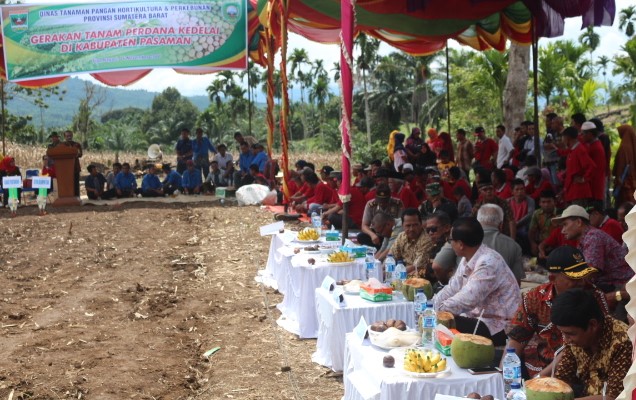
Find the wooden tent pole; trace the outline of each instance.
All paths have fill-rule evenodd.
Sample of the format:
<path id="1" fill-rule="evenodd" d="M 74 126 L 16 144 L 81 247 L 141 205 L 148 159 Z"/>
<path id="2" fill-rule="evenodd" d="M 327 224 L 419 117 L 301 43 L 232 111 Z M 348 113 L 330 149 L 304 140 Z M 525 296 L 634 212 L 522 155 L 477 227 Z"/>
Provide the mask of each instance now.
<path id="1" fill-rule="evenodd" d="M 448 131 L 449 135 L 452 135 L 451 126 L 451 105 L 450 84 L 450 80 L 449 57 L 449 52 L 448 39 L 446 42 L 446 50 L 445 54 L 446 58 L 446 87 L 447 91 L 446 95 L 447 105 L 447 117 Z"/>

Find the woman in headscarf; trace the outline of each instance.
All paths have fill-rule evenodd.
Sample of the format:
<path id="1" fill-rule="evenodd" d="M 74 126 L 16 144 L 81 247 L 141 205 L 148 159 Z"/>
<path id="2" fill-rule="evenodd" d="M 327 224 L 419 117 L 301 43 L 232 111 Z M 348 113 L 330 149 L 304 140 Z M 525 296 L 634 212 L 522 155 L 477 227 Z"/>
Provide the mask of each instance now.
<path id="1" fill-rule="evenodd" d="M 442 149 L 444 144 L 437 131 L 435 128 L 432 128 L 428 129 L 427 134 L 429 138 L 426 142 L 429 146 L 432 151 L 437 155 L 439 155 L 439 153 Z"/>
<path id="2" fill-rule="evenodd" d="M 408 157 L 404 146 L 405 136 L 403 133 L 396 133 L 394 136 L 394 140 L 395 142 L 393 152 L 393 159 L 395 171 L 401 172 L 401 167 L 404 164 L 408 162 Z"/>
<path id="3" fill-rule="evenodd" d="M 5 156 L 0 164 L 0 187 L 2 183 L 1 178 L 7 176 L 17 176 L 21 175 L 20 169 L 16 166 L 14 158 L 9 156 Z M 8 201 L 8 190 L 3 190 L 2 194 L 3 196 L 3 205 L 7 207 Z M 18 199 L 20 198 L 22 190 L 18 189 Z"/>
<path id="4" fill-rule="evenodd" d="M 636 189 L 636 134 L 634 128 L 629 125 L 622 125 L 618 127 L 618 131 L 621 142 L 616 154 L 612 175 L 614 176 L 616 204 L 621 204 L 625 202 L 633 202 Z"/>

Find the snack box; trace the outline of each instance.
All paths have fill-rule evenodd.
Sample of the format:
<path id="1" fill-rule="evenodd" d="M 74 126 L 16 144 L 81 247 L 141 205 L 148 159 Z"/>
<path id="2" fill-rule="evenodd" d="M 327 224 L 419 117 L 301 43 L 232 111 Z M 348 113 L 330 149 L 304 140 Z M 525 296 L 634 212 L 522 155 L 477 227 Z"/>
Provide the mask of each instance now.
<path id="1" fill-rule="evenodd" d="M 447 356 L 451 356 L 451 348 L 452 338 L 440 331 L 436 331 L 437 339 L 435 345 L 438 350 L 443 354 Z M 459 334 L 460 332 L 454 328 L 449 330 L 455 334 Z"/>
<path id="2" fill-rule="evenodd" d="M 338 241 L 340 240 L 340 236 L 338 231 L 334 231 L 331 230 L 327 231 L 325 237 L 327 242 L 328 241 Z"/>
<path id="3" fill-rule="evenodd" d="M 366 284 L 360 284 L 360 297 L 367 300 L 375 302 L 388 301 L 392 301 L 392 293 L 393 291 L 391 287 L 373 288 L 370 287 Z"/>
<path id="4" fill-rule="evenodd" d="M 366 252 L 367 250 L 366 246 L 341 246 L 341 250 L 352 254 L 354 258 L 362 258 L 366 256 Z"/>

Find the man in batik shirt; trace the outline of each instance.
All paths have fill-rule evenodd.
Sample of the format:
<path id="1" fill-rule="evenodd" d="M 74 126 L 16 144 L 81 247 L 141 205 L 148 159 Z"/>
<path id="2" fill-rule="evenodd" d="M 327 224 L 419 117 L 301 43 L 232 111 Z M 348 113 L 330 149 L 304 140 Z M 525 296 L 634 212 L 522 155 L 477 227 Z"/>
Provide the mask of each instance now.
<path id="1" fill-rule="evenodd" d="M 422 277 L 426 276 L 427 269 L 430 269 L 430 261 L 433 256 L 433 251 L 434 245 L 428 234 L 424 230 L 420 213 L 416 208 L 406 208 L 403 212 L 401 217 L 403 230 L 398 236 L 391 249 L 391 251 L 396 261 L 402 260 L 407 269 L 407 275 L 416 275 Z M 432 275 L 432 269 L 429 274 Z"/>

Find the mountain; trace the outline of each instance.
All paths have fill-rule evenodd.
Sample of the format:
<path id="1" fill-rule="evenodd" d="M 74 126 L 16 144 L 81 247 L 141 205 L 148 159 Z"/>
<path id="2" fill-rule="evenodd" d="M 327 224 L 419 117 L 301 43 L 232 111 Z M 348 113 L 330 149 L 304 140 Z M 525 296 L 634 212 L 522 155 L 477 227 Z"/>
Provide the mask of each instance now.
<path id="1" fill-rule="evenodd" d="M 43 110 L 44 124 L 46 128 L 66 128 L 72 123 L 73 117 L 77 112 L 81 101 L 85 96 L 85 84 L 93 85 L 92 83 L 76 78 L 71 78 L 59 85 L 59 93 L 65 91 L 61 101 L 54 95 L 44 100 L 49 106 Z M 143 90 L 130 90 L 118 88 L 98 86 L 105 93 L 106 101 L 95 111 L 95 119 L 99 119 L 102 114 L 112 110 L 133 107 L 149 109 L 154 98 L 159 93 Z M 35 126 L 40 126 L 40 108 L 34 104 L 35 96 L 29 98 L 21 94 L 15 94 L 7 101 L 6 108 L 11 114 L 24 116 L 31 115 Z M 202 112 L 211 103 L 206 96 L 185 96 Z"/>

